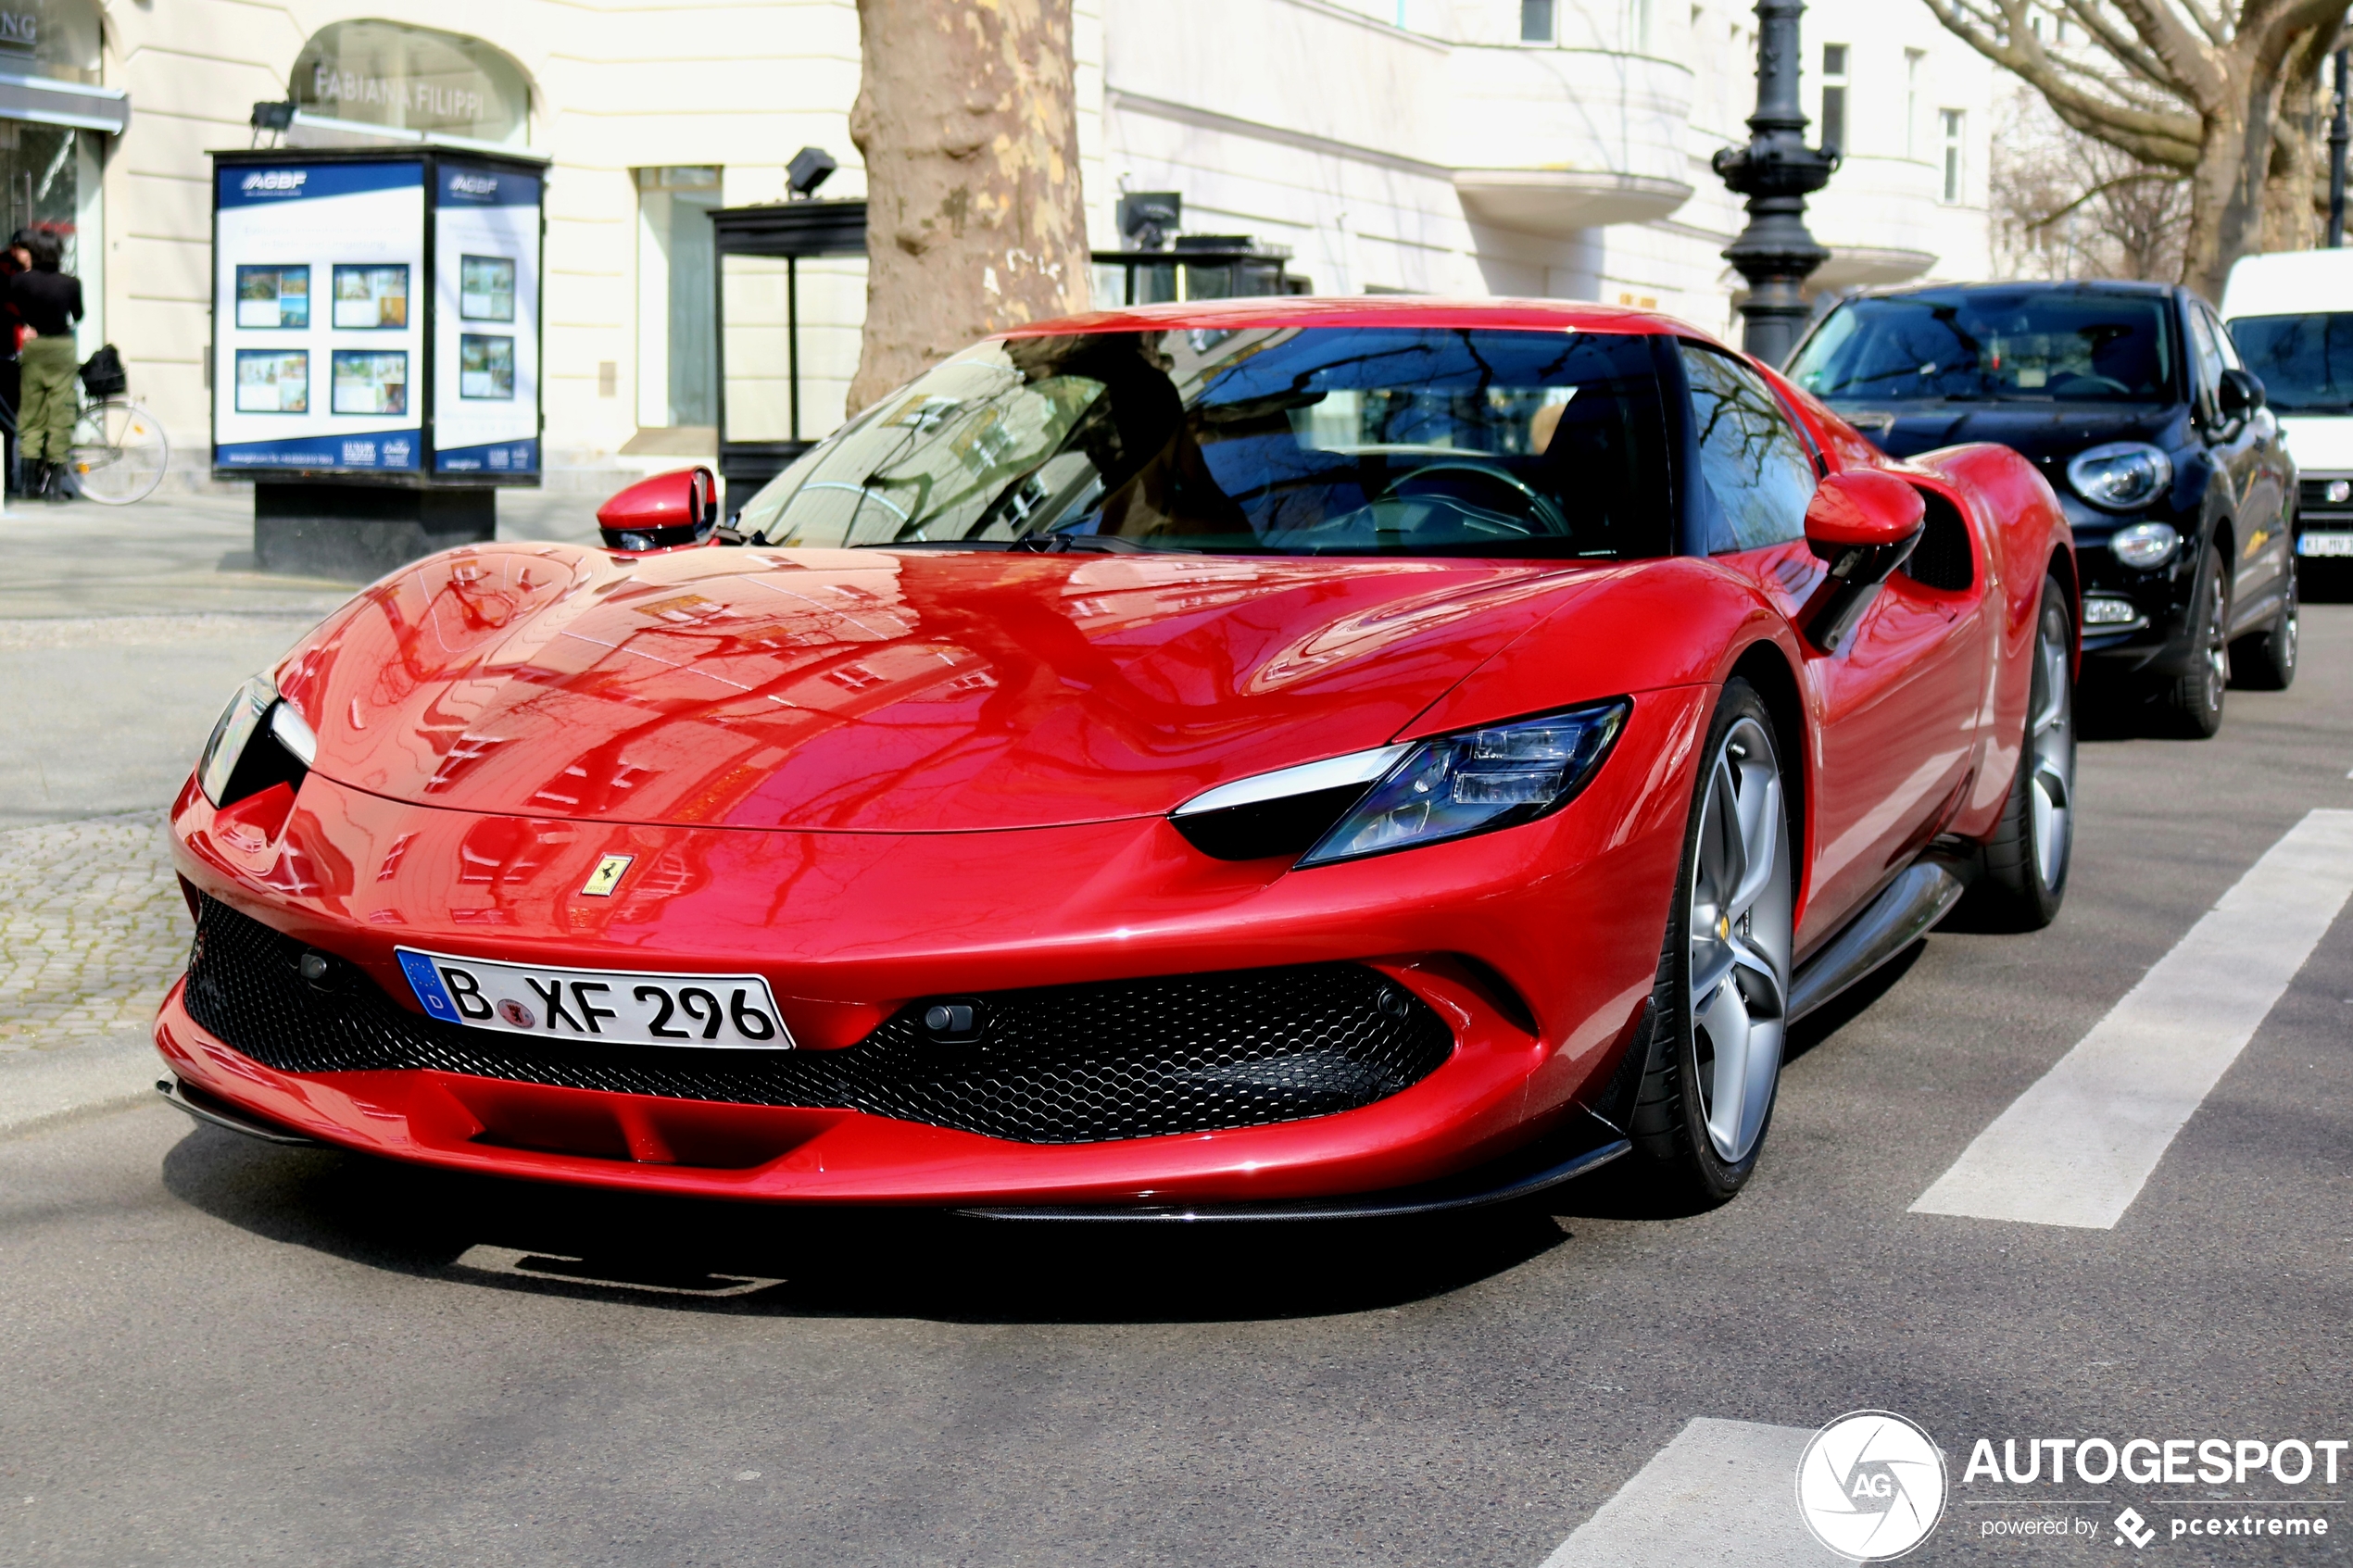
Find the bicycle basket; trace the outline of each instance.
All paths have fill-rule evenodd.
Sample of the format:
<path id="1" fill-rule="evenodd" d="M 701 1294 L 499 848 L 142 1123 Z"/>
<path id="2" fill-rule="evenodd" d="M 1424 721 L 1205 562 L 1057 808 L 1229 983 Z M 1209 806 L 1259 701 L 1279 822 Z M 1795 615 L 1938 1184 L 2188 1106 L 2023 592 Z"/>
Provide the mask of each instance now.
<path id="1" fill-rule="evenodd" d="M 128 378 L 120 355 L 114 345 L 107 344 L 95 352 L 81 368 L 80 378 L 87 393 L 94 397 L 119 395 L 127 391 Z"/>

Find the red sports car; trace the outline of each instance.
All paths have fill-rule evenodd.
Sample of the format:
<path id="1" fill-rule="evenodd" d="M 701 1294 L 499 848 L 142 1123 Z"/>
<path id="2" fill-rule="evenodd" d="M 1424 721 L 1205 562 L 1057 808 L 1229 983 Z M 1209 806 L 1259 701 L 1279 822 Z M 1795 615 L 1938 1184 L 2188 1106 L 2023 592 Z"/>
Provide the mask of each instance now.
<path id="1" fill-rule="evenodd" d="M 472 1172 L 758 1200 L 922 1205 L 1010 1215 L 1200 1217 L 1405 1212 L 1517 1197 L 1630 1151 L 1703 1202 L 1738 1190 L 1759 1159 L 1789 1023 L 1908 945 L 1966 894 L 1983 920 L 2028 929 L 2056 912 L 2069 865 L 2076 581 L 2068 529 L 2045 481 L 2007 448 L 1970 445 L 1894 463 L 1781 378 L 1665 317 L 1564 303 L 1250 300 L 1094 315 L 1025 328 L 968 349 L 850 420 L 718 528 L 700 470 L 648 482 L 606 508 L 608 548 L 523 543 L 449 550 L 369 587 L 232 701 L 172 816 L 197 938 L 157 1026 L 176 1103 L 244 1130 Z"/>

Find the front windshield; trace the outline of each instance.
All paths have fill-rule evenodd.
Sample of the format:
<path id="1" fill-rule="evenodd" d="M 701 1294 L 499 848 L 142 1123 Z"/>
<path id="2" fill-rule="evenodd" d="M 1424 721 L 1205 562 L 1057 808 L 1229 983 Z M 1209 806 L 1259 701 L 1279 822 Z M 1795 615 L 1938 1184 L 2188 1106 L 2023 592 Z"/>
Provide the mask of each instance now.
<path id="1" fill-rule="evenodd" d="M 2040 287 L 1946 290 L 1850 301 L 1839 307 L 1802 348 L 1788 372 L 1798 384 L 1832 403 L 1900 401 L 2168 402 L 2173 395 L 2175 352 L 2163 297 L 2097 290 Z"/>
<path id="2" fill-rule="evenodd" d="M 1274 327 L 1061 334 L 993 341 L 957 356 L 877 404 L 794 464 L 745 507 L 736 526 L 754 543 L 805 546 L 946 546 L 1325 555 L 1456 555 L 1610 558 L 1666 554 L 1669 537 L 1663 419 L 1649 338 L 1579 332 Z"/>
<path id="3" fill-rule="evenodd" d="M 2353 413 L 2353 313 L 2313 314 L 2239 318 L 2229 323 L 2229 331 L 2246 365 L 2264 383 L 2269 406 L 2280 413 Z"/>

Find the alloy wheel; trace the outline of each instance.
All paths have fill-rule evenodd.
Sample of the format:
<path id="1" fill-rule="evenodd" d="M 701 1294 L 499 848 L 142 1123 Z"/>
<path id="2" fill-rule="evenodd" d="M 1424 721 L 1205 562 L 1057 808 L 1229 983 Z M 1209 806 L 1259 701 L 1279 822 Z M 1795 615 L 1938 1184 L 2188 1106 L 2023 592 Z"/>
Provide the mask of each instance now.
<path id="1" fill-rule="evenodd" d="M 2229 679 L 2229 652 L 2226 635 L 2227 608 L 2224 587 L 2218 573 L 2211 586 L 2204 635 L 2202 674 L 2205 707 L 2209 711 L 2220 711 Z"/>
<path id="2" fill-rule="evenodd" d="M 2067 619 L 2061 607 L 2046 602 L 2038 635 L 2037 657 L 2032 676 L 2032 721 L 2029 743 L 2032 754 L 2029 801 L 2037 872 L 2045 889 L 2057 888 L 2065 874 L 2071 831 L 2071 790 L 2076 751 L 2072 700 L 2073 695 Z"/>
<path id="3" fill-rule="evenodd" d="M 1789 845 L 1778 763 L 1769 734 L 1755 718 L 1743 718 L 1728 732 L 1708 767 L 1691 886 L 1687 1015 L 1692 1021 L 1698 1087 L 1707 1134 L 1718 1156 L 1730 1164 L 1744 1159 L 1760 1135 L 1772 1103 L 1782 1049 L 1793 934 Z"/>

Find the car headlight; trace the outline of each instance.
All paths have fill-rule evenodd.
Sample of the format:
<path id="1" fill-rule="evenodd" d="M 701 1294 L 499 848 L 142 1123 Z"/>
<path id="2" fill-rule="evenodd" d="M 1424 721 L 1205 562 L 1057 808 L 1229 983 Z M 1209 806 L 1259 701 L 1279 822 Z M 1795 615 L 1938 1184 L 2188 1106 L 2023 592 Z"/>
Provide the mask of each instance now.
<path id="1" fill-rule="evenodd" d="M 2172 557 L 2179 544 L 2179 533 L 2173 526 L 2159 522 L 2148 522 L 2128 526 L 2118 531 L 2110 539 L 2109 547 L 2120 562 L 2128 567 L 2144 571 L 2157 569 Z"/>
<path id="2" fill-rule="evenodd" d="M 2173 475 L 2171 460 L 2164 451 L 2146 443 L 2111 443 L 2084 450 L 2070 461 L 2066 471 L 2070 484 L 2084 500 L 2106 509 L 2129 510 L 2149 505 L 2171 486 Z"/>
<path id="3" fill-rule="evenodd" d="M 283 782 L 298 786 L 316 758 L 317 745 L 314 733 L 299 712 L 281 697 L 270 674 L 255 675 L 237 689 L 219 719 L 200 756 L 196 772 L 200 789 L 217 809 Z"/>

